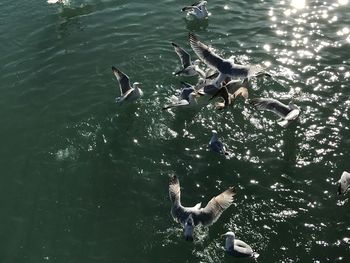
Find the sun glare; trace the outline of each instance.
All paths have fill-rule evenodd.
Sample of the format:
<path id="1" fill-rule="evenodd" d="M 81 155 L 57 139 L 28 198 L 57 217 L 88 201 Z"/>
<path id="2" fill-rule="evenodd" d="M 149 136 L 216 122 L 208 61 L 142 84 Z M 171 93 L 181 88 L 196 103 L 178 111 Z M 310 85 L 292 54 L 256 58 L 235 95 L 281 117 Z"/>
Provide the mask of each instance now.
<path id="1" fill-rule="evenodd" d="M 305 0 L 291 0 L 291 4 L 290 5 L 295 8 L 298 9 L 303 9 L 305 6 Z"/>

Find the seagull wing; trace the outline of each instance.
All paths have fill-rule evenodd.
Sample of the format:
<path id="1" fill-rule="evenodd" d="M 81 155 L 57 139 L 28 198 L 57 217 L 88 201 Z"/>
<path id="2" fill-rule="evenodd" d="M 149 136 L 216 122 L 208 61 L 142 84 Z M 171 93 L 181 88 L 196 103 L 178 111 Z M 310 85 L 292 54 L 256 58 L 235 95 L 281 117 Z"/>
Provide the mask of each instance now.
<path id="1" fill-rule="evenodd" d="M 169 187 L 169 196 L 172 203 L 173 205 L 176 202 L 180 203 L 180 193 L 181 193 L 180 189 L 180 185 L 178 177 L 175 175 L 170 178 Z"/>
<path id="2" fill-rule="evenodd" d="M 175 51 L 179 57 L 181 61 L 182 66 L 185 68 L 186 68 L 191 65 L 191 58 L 189 54 L 183 49 L 175 43 L 171 42 L 173 43 L 171 43 L 174 48 Z"/>
<path id="3" fill-rule="evenodd" d="M 177 102 L 176 103 L 167 105 L 162 108 L 164 110 L 171 108 L 177 107 L 186 106 L 190 104 L 188 100 L 184 99 L 182 99 Z"/>
<path id="4" fill-rule="evenodd" d="M 208 203 L 205 208 L 200 209 L 199 213 L 195 214 L 194 215 L 194 221 L 202 224 L 203 225 L 210 225 L 217 221 L 217 220 L 223 212 L 224 211 L 233 203 L 235 195 L 236 195 L 236 191 L 234 187 L 231 187 L 217 196 L 212 198 Z"/>
<path id="5" fill-rule="evenodd" d="M 116 67 L 112 66 L 112 70 L 119 83 L 120 88 L 121 92 L 121 96 L 122 95 L 132 88 L 130 84 L 130 81 L 128 76 L 118 69 Z"/>
<path id="6" fill-rule="evenodd" d="M 278 100 L 266 98 L 255 98 L 251 100 L 251 104 L 260 110 L 264 110 L 271 111 L 280 116 L 284 118 L 291 111 L 289 107 L 286 105 L 278 101 Z"/>
<path id="7" fill-rule="evenodd" d="M 223 87 L 216 92 L 209 100 L 211 100 L 218 96 L 221 96 L 224 100 L 224 105 L 225 107 L 230 105 L 231 103 L 231 98 L 230 94 L 229 94 L 226 86 Z"/>
<path id="8" fill-rule="evenodd" d="M 216 69 L 222 73 L 225 74 L 230 73 L 232 70 L 232 66 L 230 62 L 225 60 L 210 50 L 208 46 L 199 41 L 196 36 L 192 33 L 189 33 L 189 38 L 190 44 L 193 50 L 199 58 L 205 62 L 209 67 Z"/>

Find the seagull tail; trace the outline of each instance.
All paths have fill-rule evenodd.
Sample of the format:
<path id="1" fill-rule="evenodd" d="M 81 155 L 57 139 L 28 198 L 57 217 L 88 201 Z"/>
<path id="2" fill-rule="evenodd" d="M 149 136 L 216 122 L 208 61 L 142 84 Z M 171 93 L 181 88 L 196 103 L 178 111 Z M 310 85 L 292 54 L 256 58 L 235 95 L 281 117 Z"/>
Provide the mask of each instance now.
<path id="1" fill-rule="evenodd" d="M 282 120 L 277 122 L 278 124 L 279 125 L 284 128 L 286 128 L 288 125 L 290 121 L 284 119 Z"/>
<path id="2" fill-rule="evenodd" d="M 181 11 L 184 12 L 192 11 L 193 10 L 193 6 L 186 6 L 182 8 Z"/>

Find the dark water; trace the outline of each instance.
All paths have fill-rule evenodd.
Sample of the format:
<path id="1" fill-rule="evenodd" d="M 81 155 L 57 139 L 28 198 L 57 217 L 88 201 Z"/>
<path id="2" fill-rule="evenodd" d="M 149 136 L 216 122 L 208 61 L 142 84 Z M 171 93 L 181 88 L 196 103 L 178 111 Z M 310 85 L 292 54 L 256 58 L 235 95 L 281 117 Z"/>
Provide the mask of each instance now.
<path id="1" fill-rule="evenodd" d="M 350 5 L 349 1 L 209 1 L 208 6 L 211 15 L 206 22 L 187 21 L 179 10 L 189 1 L 73 1 L 64 6 L 48 4 L 44 1 L 17 1 L 1 0 L 0 5 L 0 57 L 1 61 L 0 110 L 1 125 L 0 172 L 0 254 L 1 262 L 212 262 L 250 262 L 243 259 L 235 260 L 225 255 L 221 234 L 231 229 L 260 253 L 259 262 L 350 262 L 350 223 L 349 196 L 336 197 L 336 183 L 342 171 L 350 169 L 349 159 Z M 170 44 L 172 40 L 189 50 L 187 35 L 189 30 L 194 31 L 203 42 L 210 44 L 224 57 L 234 56 L 243 63 L 257 63 L 267 66 L 275 78 L 253 81 L 250 97 L 275 97 L 287 102 L 293 97 L 302 110 L 300 122 L 283 129 L 276 124 L 274 115 L 267 112 L 258 112 L 239 101 L 233 108 L 217 113 L 211 103 L 192 110 L 160 111 L 182 79 L 172 75 L 180 63 Z M 181 227 L 171 219 L 167 188 L 169 175 L 177 174 L 181 181 L 183 202 L 191 206 L 201 200 L 204 204 L 214 195 L 233 185 L 238 189 L 237 200 L 212 227 L 197 229 L 194 244 L 183 241 Z M 118 91 L 110 66 L 118 66 L 134 80 L 142 82 L 144 97 L 134 105 L 117 106 L 114 101 Z M 220 137 L 235 154 L 228 160 L 207 150 L 212 128 L 218 130 Z"/>

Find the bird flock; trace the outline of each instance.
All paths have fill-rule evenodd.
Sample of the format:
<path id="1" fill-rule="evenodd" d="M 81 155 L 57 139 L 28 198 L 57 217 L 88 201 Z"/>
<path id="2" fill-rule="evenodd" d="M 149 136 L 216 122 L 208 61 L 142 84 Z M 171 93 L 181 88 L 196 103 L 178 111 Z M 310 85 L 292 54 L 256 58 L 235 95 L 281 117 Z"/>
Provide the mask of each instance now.
<path id="1" fill-rule="evenodd" d="M 181 81 L 182 89 L 178 96 L 173 95 L 168 103 L 161 108 L 166 110 L 178 107 L 186 107 L 198 105 L 197 100 L 201 97 L 209 97 L 208 102 L 219 97 L 221 101 L 216 101 L 215 108 L 221 110 L 233 104 L 237 97 L 242 96 L 246 103 L 259 110 L 271 111 L 280 117 L 276 122 L 282 127 L 286 128 L 292 122 L 297 121 L 300 114 L 300 108 L 294 104 L 293 98 L 287 105 L 274 98 L 249 98 L 249 84 L 252 78 L 273 77 L 265 69 L 258 65 L 243 65 L 238 63 L 232 58 L 224 58 L 214 52 L 212 48 L 200 41 L 194 33 L 189 32 L 188 40 L 192 50 L 199 58 L 193 62 L 190 54 L 174 42 L 170 42 L 181 63 L 181 67 L 173 74 L 177 76 L 198 76 L 198 82 L 194 85 Z M 181 202 L 181 194 L 179 178 L 174 174 L 169 181 L 169 195 L 171 203 L 171 214 L 174 220 L 182 225 L 185 240 L 193 241 L 195 227 L 199 225 L 209 226 L 215 223 L 224 211 L 233 204 L 236 194 L 236 187 L 231 187 L 211 199 L 204 208 L 200 202 L 192 207 L 183 206 Z M 131 84 L 129 76 L 113 65 L 112 71 L 118 81 L 120 89 L 120 96 L 116 98 L 116 103 L 120 104 L 135 101 L 142 97 L 141 83 L 137 82 Z M 260 255 L 243 241 L 236 239 L 234 231 L 228 231 L 221 236 L 225 238 L 225 250 L 230 255 L 240 257 L 252 257 L 256 258 Z M 208 18 L 207 1 L 201 0 L 191 5 L 183 7 L 181 11 L 189 18 L 202 20 Z M 222 155 L 231 155 L 226 146 L 219 140 L 217 131 L 213 130 L 209 143 L 209 147 L 212 151 Z M 350 187 L 350 173 L 344 171 L 339 179 L 337 193 L 341 195 L 346 193 Z M 48 3 L 64 3 L 66 0 L 48 0 Z"/>

